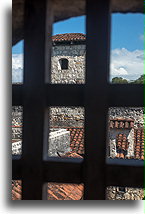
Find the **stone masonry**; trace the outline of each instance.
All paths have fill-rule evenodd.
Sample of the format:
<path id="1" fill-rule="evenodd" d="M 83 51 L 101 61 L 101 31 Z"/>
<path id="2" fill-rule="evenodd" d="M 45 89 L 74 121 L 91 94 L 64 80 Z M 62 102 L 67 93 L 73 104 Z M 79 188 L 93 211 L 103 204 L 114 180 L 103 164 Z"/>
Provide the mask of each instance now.
<path id="1" fill-rule="evenodd" d="M 63 35 L 60 35 L 61 40 L 58 39 L 53 41 L 52 53 L 51 78 L 51 84 L 85 84 L 85 58 L 86 50 L 84 42 L 84 39 L 77 41 L 77 34 L 72 36 L 76 36 L 76 38 L 71 39 L 67 41 L 63 39 Z M 60 128 L 60 129 L 68 127 L 84 127 L 84 119 L 85 117 L 84 108 L 78 107 L 65 107 L 67 106 L 57 107 L 54 106 L 50 108 L 50 128 Z M 144 115 L 143 108 L 121 107 L 123 108 L 109 108 L 109 117 L 114 118 L 121 117 L 134 119 L 134 127 L 139 128 L 143 127 L 144 123 Z M 135 200 L 142 199 L 142 189 L 125 188 L 125 192 L 120 191 L 119 187 L 107 187 L 107 198 L 114 200 Z M 20 140 L 22 137 L 22 107 L 13 107 L 12 116 L 12 140 Z M 133 130 L 128 131 L 128 130 L 124 131 L 127 136 L 129 141 L 131 142 L 128 149 L 128 154 L 133 157 L 133 144 L 132 140 L 134 135 Z M 114 134 L 112 131 L 109 134 L 112 140 L 112 144 L 110 146 L 110 152 L 112 158 L 116 156 L 115 149 L 115 137 L 117 133 Z M 62 69 L 61 60 L 64 59 L 68 61 L 68 69 Z M 85 35 L 79 34 L 79 39 L 80 37 L 84 38 Z M 119 133 L 119 129 L 117 132 Z M 68 140 L 65 141 L 68 142 Z"/>
<path id="2" fill-rule="evenodd" d="M 61 45 L 57 46 L 57 45 L 52 47 L 52 68 L 51 79 L 51 83 L 63 83 L 72 84 L 76 83 L 77 84 L 81 84 L 85 82 L 85 45 Z M 64 58 L 68 60 L 68 69 L 66 69 L 62 70 L 60 64 L 60 60 Z"/>

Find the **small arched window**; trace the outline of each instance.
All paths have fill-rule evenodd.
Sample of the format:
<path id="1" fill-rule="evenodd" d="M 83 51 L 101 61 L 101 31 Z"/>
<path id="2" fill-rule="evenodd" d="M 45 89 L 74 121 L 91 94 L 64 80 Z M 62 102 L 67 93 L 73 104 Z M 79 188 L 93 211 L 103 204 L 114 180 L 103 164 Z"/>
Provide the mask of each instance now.
<path id="1" fill-rule="evenodd" d="M 61 69 L 61 70 L 68 69 L 68 60 L 63 58 L 64 59 L 60 59 L 59 61 Z"/>

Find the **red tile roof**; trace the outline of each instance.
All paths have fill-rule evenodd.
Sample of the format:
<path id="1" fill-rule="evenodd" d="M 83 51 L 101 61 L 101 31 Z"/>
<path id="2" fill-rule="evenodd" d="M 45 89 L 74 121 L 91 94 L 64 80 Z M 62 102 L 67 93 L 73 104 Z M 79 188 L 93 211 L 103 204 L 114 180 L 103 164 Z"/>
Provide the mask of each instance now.
<path id="1" fill-rule="evenodd" d="M 48 191 L 47 189 L 48 195 L 48 200 L 81 200 L 83 196 L 83 184 L 69 184 L 57 183 L 53 183 L 49 182 L 48 185 Z M 21 196 L 22 192 L 21 188 L 21 181 L 20 181 L 16 180 L 18 181 L 13 181 L 12 186 L 12 200 L 21 200 Z M 69 157 L 78 158 L 82 158 L 82 157 L 74 152 L 68 152 L 62 157 Z"/>
<path id="2" fill-rule="evenodd" d="M 14 181 L 13 179 L 12 184 L 12 200 L 21 200 L 22 189 L 21 185 L 21 181 L 20 180 L 16 180 Z"/>
<path id="3" fill-rule="evenodd" d="M 127 151 L 129 143 L 127 138 L 126 135 L 127 134 L 121 134 L 121 133 L 117 135 L 116 142 L 117 150 L 120 150 Z"/>
<path id="4" fill-rule="evenodd" d="M 116 158 L 119 158 L 124 159 L 125 157 L 124 153 L 122 151 L 121 153 L 117 153 Z"/>
<path id="5" fill-rule="evenodd" d="M 126 118 L 128 119 L 122 118 L 113 118 L 115 119 L 111 118 L 110 121 L 109 127 L 112 129 L 115 128 L 126 129 L 130 129 L 134 127 L 134 121 L 135 120 L 131 119 Z"/>
<path id="6" fill-rule="evenodd" d="M 83 184 L 70 184 L 54 183 L 48 183 L 48 200 L 81 200 L 83 196 Z M 65 157 L 78 158 L 82 158 L 82 157 L 74 152 L 69 152 L 62 156 Z"/>
<path id="7" fill-rule="evenodd" d="M 79 184 L 69 184 L 53 183 L 48 183 L 48 200 L 81 200 L 83 196 L 83 185 L 81 184 L 77 185 Z"/>
<path id="8" fill-rule="evenodd" d="M 53 42 L 57 42 L 72 41 L 85 41 L 86 39 L 86 35 L 82 33 L 66 33 L 64 34 L 59 34 L 52 36 L 52 40 Z"/>
<path id="9" fill-rule="evenodd" d="M 70 131 L 70 135 L 71 137 L 70 142 L 71 140 L 70 146 L 72 151 L 77 153 L 81 155 L 84 154 L 84 128 L 67 128 L 68 131 Z"/>
<path id="10" fill-rule="evenodd" d="M 72 184 L 52 183 L 48 183 L 48 200 L 81 200 L 83 196 L 83 184 Z M 80 155 L 84 154 L 84 128 L 67 128 L 68 131 L 70 131 L 71 141 L 70 148 L 71 146 L 72 152 L 69 152 L 65 155 L 62 157 L 69 157 L 82 158 Z M 142 129 L 135 129 L 134 132 L 134 136 L 135 148 L 134 146 L 135 154 L 134 158 L 144 160 L 144 130 Z M 129 143 L 125 134 L 121 133 L 117 135 L 116 141 L 117 153 L 116 158 L 123 158 L 124 160 L 128 147 Z M 116 119 L 111 119 L 110 122 L 110 128 L 132 128 L 134 124 L 134 120 L 130 119 L 126 119 L 118 118 Z M 21 198 L 21 182 L 19 181 L 13 181 L 12 188 L 12 200 L 20 200 Z"/>
<path id="11" fill-rule="evenodd" d="M 116 140 L 116 145 L 117 153 L 116 158 L 125 158 L 125 156 L 127 153 L 127 151 L 129 143 L 127 138 L 125 134 L 120 133 L 120 134 L 117 135 Z"/>
<path id="12" fill-rule="evenodd" d="M 138 159 L 144 160 L 144 130 L 142 129 L 135 129 L 134 132 L 134 140 L 135 144 L 134 148 L 135 158 Z"/>

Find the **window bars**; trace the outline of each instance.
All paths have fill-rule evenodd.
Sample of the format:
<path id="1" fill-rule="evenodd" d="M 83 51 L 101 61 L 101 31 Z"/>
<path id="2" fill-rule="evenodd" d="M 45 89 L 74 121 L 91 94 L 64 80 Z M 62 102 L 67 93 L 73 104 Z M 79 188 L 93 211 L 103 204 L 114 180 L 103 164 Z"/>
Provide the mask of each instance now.
<path id="1" fill-rule="evenodd" d="M 109 84 L 110 26 L 110 1 L 106 0 L 94 1 L 96 0 L 87 0 L 86 5 L 86 14 L 87 18 L 86 29 L 87 36 L 86 43 L 86 84 L 82 85 L 77 85 L 49 84 L 50 80 L 51 42 L 51 28 L 53 20 L 52 0 L 25 0 L 24 35 L 24 85 L 13 85 L 13 106 L 22 105 L 24 110 L 23 119 L 23 137 L 22 156 L 13 156 L 12 165 L 12 179 L 22 180 L 22 200 L 38 200 L 47 199 L 47 182 L 78 183 L 84 183 L 84 200 L 101 200 L 105 199 L 105 194 L 106 186 L 118 186 L 143 187 L 143 161 L 139 160 L 106 159 L 106 153 L 107 129 L 107 116 L 109 107 L 117 107 L 130 106 L 135 107 L 143 106 L 143 85 Z M 80 159 L 66 158 L 48 157 L 47 153 L 48 141 L 48 114 L 47 110 L 49 106 L 83 106 L 85 109 L 85 153 L 84 160 Z"/>

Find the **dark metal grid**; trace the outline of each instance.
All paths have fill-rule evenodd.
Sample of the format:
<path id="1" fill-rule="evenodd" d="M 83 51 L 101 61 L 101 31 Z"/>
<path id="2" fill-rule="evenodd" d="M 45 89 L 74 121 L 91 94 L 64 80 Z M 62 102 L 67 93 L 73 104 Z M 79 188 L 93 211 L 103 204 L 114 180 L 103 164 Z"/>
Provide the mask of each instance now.
<path id="1" fill-rule="evenodd" d="M 85 163 L 84 186 L 85 184 L 84 193 L 84 199 L 105 199 L 105 185 L 106 187 L 105 179 L 106 163 L 105 165 L 106 149 L 107 123 L 108 99 L 107 101 L 108 96 L 107 85 L 109 77 L 109 48 L 110 12 L 109 5 L 110 5 L 108 0 L 102 1 L 96 1 L 92 0 L 87 2 L 87 9 L 86 13 L 87 17 L 86 24 L 86 33 L 87 31 L 86 40 L 86 77 L 85 100 L 85 143 L 84 141 L 85 149 Z"/>
<path id="2" fill-rule="evenodd" d="M 45 88 L 46 99 L 47 105 L 53 106 L 51 105 L 58 106 L 84 106 L 84 102 L 85 92 L 86 85 L 65 85 L 61 84 L 57 85 L 53 84 L 54 85 L 48 85 L 48 84 L 44 86 L 46 87 Z M 112 84 L 107 83 L 106 88 L 107 86 L 108 96 L 107 100 L 109 108 L 110 107 L 121 107 L 125 106 L 126 107 L 138 107 L 143 106 L 143 85 L 133 84 L 135 85 L 127 84 L 129 85 L 122 84 L 120 85 Z M 12 93 L 13 106 L 19 106 L 23 105 L 23 85 L 13 85 L 13 95 Z"/>
<path id="3" fill-rule="evenodd" d="M 48 115 L 46 102 L 45 85 L 48 79 L 50 69 L 49 65 L 51 60 L 50 56 L 51 48 L 51 42 L 48 41 L 48 38 L 50 38 L 51 32 L 50 22 L 53 20 L 51 18 L 52 14 L 50 8 L 52 8 L 52 1 L 27 0 L 25 4 L 24 37 L 24 74 L 23 97 L 23 133 L 22 156 L 23 165 L 22 170 L 22 198 L 29 200 L 37 200 L 42 199 L 42 193 L 44 181 L 43 180 L 43 156 L 47 154 L 48 118 L 44 115 Z M 49 11 L 49 17 L 47 12 Z M 45 153 L 44 155 L 43 150 Z"/>
<path id="4" fill-rule="evenodd" d="M 87 0 L 87 58 L 86 85 L 53 85 L 45 84 L 49 79 L 50 69 L 48 74 L 44 71 L 50 67 L 50 53 L 51 43 L 47 40 L 49 31 L 51 33 L 52 18 L 51 7 L 52 9 L 51 1 L 28 0 L 25 4 L 26 13 L 25 18 L 25 76 L 23 85 L 13 85 L 13 105 L 22 105 L 24 110 L 23 147 L 22 156 L 13 156 L 13 179 L 22 179 L 23 192 L 22 199 L 42 199 L 42 190 L 46 192 L 46 185 L 44 190 L 43 186 L 44 182 L 54 181 L 56 182 L 79 183 L 83 182 L 85 185 L 84 199 L 105 199 L 105 188 L 109 185 L 143 187 L 143 161 L 125 160 L 108 160 L 105 165 L 106 133 L 107 112 L 109 107 L 116 106 L 143 106 L 143 85 L 109 85 L 108 81 L 109 71 L 109 26 L 110 12 L 108 0 L 101 1 Z M 48 106 L 56 106 L 84 106 L 86 110 L 85 129 L 86 134 L 85 145 L 86 152 L 84 161 L 79 159 L 55 158 L 46 158 L 47 146 L 47 121 L 45 119 L 46 110 Z M 46 14 L 46 7 L 49 12 L 49 14 Z M 46 152 L 44 157 L 43 148 Z M 48 20 L 48 24 L 44 21 Z"/>

